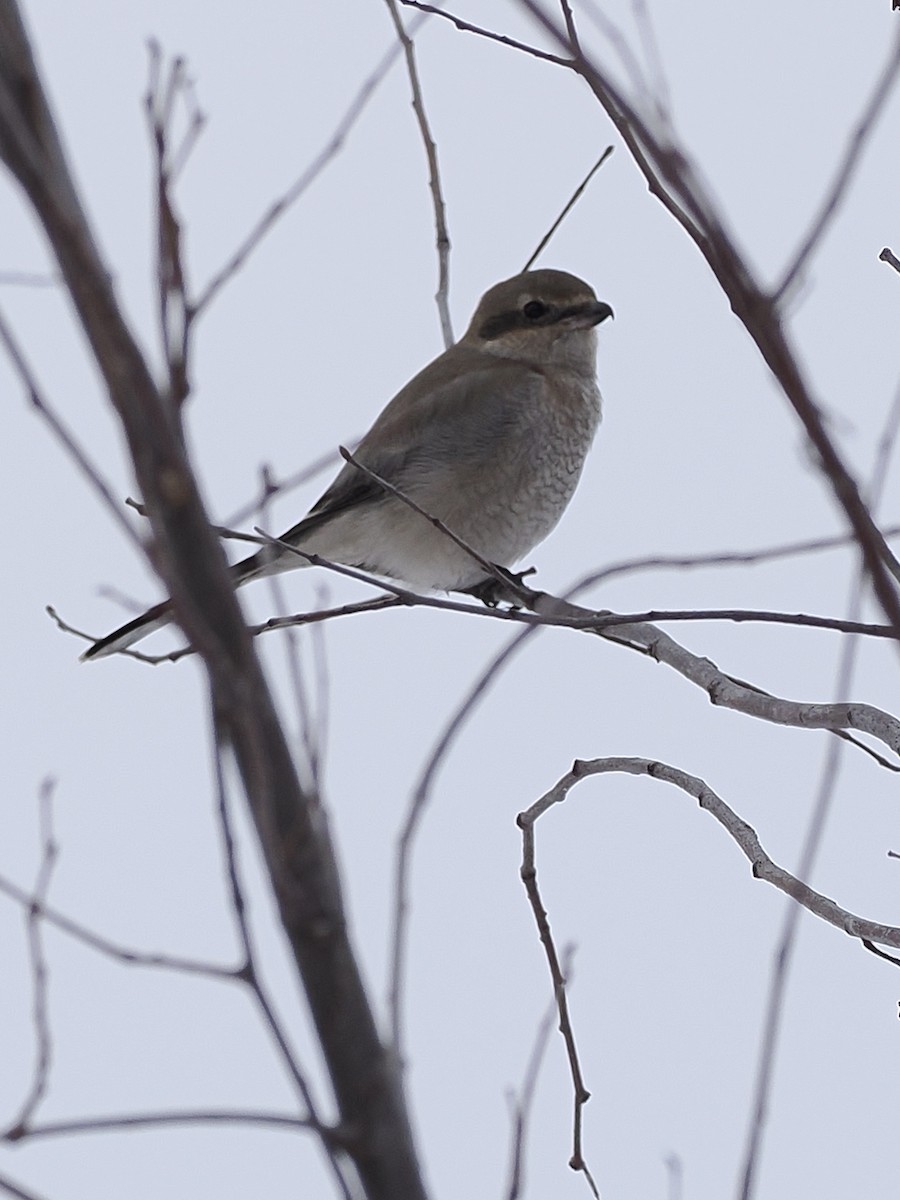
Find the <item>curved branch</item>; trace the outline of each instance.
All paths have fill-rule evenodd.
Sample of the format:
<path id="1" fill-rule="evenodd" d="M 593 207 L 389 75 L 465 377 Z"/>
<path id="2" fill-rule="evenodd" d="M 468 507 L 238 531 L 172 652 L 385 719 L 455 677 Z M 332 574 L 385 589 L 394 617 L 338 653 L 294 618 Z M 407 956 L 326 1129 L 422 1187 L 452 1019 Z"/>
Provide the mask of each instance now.
<path id="1" fill-rule="evenodd" d="M 695 798 L 701 807 L 715 818 L 739 847 L 750 863 L 754 877 L 764 880 L 791 897 L 814 915 L 854 938 L 900 948 L 900 928 L 875 922 L 852 913 L 816 891 L 775 863 L 764 851 L 753 828 L 739 817 L 702 779 L 660 761 L 633 757 L 608 757 L 587 761 L 577 760 L 570 771 L 532 805 L 518 816 L 517 821 L 523 832 L 523 870 L 535 870 L 534 826 L 544 812 L 565 800 L 572 788 L 583 779 L 595 775 L 617 773 L 648 776 L 671 784 Z"/>

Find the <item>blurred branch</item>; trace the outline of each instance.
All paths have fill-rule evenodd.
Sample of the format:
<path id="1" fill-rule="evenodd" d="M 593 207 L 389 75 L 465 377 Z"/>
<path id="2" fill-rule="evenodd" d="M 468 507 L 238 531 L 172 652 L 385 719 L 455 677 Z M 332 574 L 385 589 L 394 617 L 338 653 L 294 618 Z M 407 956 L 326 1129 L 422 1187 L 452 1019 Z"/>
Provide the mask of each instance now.
<path id="1" fill-rule="evenodd" d="M 171 409 L 157 387 L 116 301 L 108 268 L 99 255 L 70 173 L 15 1 L 0 0 L 0 157 L 23 188 L 50 243 L 111 401 L 121 420 L 154 534 L 154 563 L 170 595 L 178 621 L 203 661 L 217 729 L 233 749 L 285 931 L 307 997 L 343 1125 L 355 1135 L 348 1148 L 368 1200 L 424 1200 L 425 1194 L 396 1063 L 382 1045 L 350 942 L 333 847 L 316 795 L 303 788 L 234 593 L 222 550 L 205 513 L 184 445 L 171 421 Z"/>
<path id="2" fill-rule="evenodd" d="M 155 156 L 155 175 L 157 210 L 157 276 L 159 324 L 169 383 L 169 400 L 174 421 L 190 390 L 188 368 L 191 325 L 195 312 L 190 303 L 182 252 L 181 226 L 175 212 L 172 185 L 195 143 L 204 123 L 182 58 L 176 57 L 170 63 L 167 74 L 163 71 L 163 56 L 159 44 L 152 40 L 149 46 L 150 62 L 148 87 L 144 103 Z M 187 111 L 188 126 L 179 146 L 174 146 L 175 105 L 180 101 Z"/>
<path id="3" fill-rule="evenodd" d="M 659 131 L 633 107 L 609 76 L 574 43 L 566 27 L 547 15 L 538 0 L 518 0 L 518 6 L 529 14 L 564 53 L 551 61 L 574 71 L 588 84 L 627 146 L 653 194 L 694 241 L 729 300 L 733 311 L 747 330 L 801 422 L 837 500 L 844 511 L 863 554 L 876 595 L 889 623 L 900 630 L 900 601 L 893 580 L 900 577 L 900 567 L 862 499 L 859 489 L 826 431 L 819 407 L 812 395 L 781 323 L 776 298 L 759 286 L 726 229 L 724 222 L 684 151 L 671 138 L 668 123 Z M 459 28 L 540 58 L 548 57 L 535 49 L 442 14 Z M 401 0 L 414 7 L 422 7 L 417 0 Z"/>
<path id="4" fill-rule="evenodd" d="M 270 206 L 220 270 L 210 280 L 193 305 L 192 314 L 197 315 L 205 309 L 220 290 L 238 271 L 284 213 L 299 200 L 341 150 L 348 135 L 365 109 L 370 99 L 401 53 L 401 45 L 395 42 L 382 57 L 372 72 L 364 81 L 325 145 L 290 187 Z M 408 33 L 413 34 L 424 21 L 424 17 L 411 25 Z"/>
<path id="5" fill-rule="evenodd" d="M 518 0 L 519 7 L 527 11 L 572 60 L 574 70 L 585 80 L 626 143 L 651 190 L 695 242 L 729 300 L 734 313 L 744 325 L 802 423 L 823 470 L 856 535 L 877 597 L 890 624 L 900 631 L 900 599 L 891 576 L 900 577 L 900 567 L 864 503 L 856 483 L 828 435 L 821 416 L 782 326 L 776 297 L 763 291 L 735 246 L 714 203 L 685 154 L 667 135 L 662 138 L 626 99 L 607 74 L 572 42 L 566 30 L 547 15 L 537 0 Z"/>
<path id="6" fill-rule="evenodd" d="M 41 786 L 38 799 L 40 834 L 42 853 L 36 880 L 27 908 L 26 920 L 29 957 L 31 966 L 33 1003 L 32 1011 L 37 1053 L 31 1086 L 19 1112 L 8 1131 L 3 1136 L 9 1140 L 14 1140 L 19 1131 L 24 1131 L 45 1095 L 49 1084 L 52 1054 L 52 1044 L 47 1003 L 48 972 L 40 926 L 43 909 L 58 854 L 58 847 L 54 838 L 52 805 L 54 782 L 48 779 Z"/>
<path id="7" fill-rule="evenodd" d="M 882 111 L 895 86 L 900 68 L 900 34 L 897 34 L 888 58 L 869 99 L 852 132 L 830 188 L 823 199 L 819 213 L 812 223 L 795 256 L 774 293 L 776 304 L 786 294 L 803 270 L 831 222 L 836 215 L 852 180 L 863 151 Z"/>
<path id="8" fill-rule="evenodd" d="M 791 966 L 796 948 L 802 910 L 798 903 L 788 903 L 772 959 L 768 993 L 754 1089 L 754 1095 L 746 1138 L 740 1197 L 749 1200 L 755 1189 L 766 1121 L 775 1077 L 775 1068 Z M 797 871 L 799 878 L 808 880 L 812 878 L 837 786 L 843 750 L 841 743 L 832 739 L 826 748 L 815 802 L 804 839 Z M 876 450 L 867 499 L 873 511 L 877 512 L 883 496 L 891 460 L 900 430 L 900 392 L 898 388 L 888 412 Z M 851 692 L 860 644 L 857 636 L 842 641 L 833 695 L 838 699 Z M 847 614 L 854 619 L 862 608 L 866 576 L 860 565 L 853 580 Z"/>
<path id="9" fill-rule="evenodd" d="M 291 1131 L 316 1129 L 314 1123 L 288 1114 L 231 1110 L 186 1110 L 149 1113 L 45 1122 L 27 1129 L 27 1140 L 88 1133 L 101 1133 L 171 1126 L 231 1124 L 246 1124 L 285 1129 Z M 8 1135 L 7 1140 L 11 1142 L 18 1140 L 18 1136 Z"/>
<path id="10" fill-rule="evenodd" d="M 4 1174 L 0 1174 L 0 1188 L 6 1194 L 15 1198 L 15 1200 L 46 1200 L 43 1196 L 36 1193 L 30 1190 L 26 1190 Z"/>
<path id="11" fill-rule="evenodd" d="M 511 1096 L 512 1130 L 509 1178 L 505 1193 L 506 1200 L 518 1200 L 524 1190 L 524 1164 L 527 1141 L 527 1126 L 533 1105 L 540 1070 L 551 1035 L 556 1006 L 554 1001 L 547 1008 L 539 1023 L 521 1087 L 518 1096 Z M 572 953 L 570 947 L 563 951 L 563 973 L 569 978 Z"/>
<path id="12" fill-rule="evenodd" d="M 399 14 L 395 0 L 385 0 L 405 57 L 412 94 L 412 104 L 419 128 L 429 168 L 429 187 L 433 203 L 436 241 L 439 267 L 439 281 L 435 300 L 437 305 L 445 348 L 449 348 L 455 341 L 449 309 L 449 260 L 451 245 L 446 220 L 446 211 L 441 182 L 438 160 L 437 147 L 432 134 L 424 105 L 413 40 L 406 30 Z"/>
<path id="13" fill-rule="evenodd" d="M 103 503 L 127 538 L 143 553 L 143 549 L 139 536 L 122 512 L 118 502 L 97 468 L 41 392 L 36 378 L 4 317 L 0 312 L 0 339 L 12 364 L 24 387 L 31 405 L 48 424 L 56 438 L 100 497 Z"/>
<path id="14" fill-rule="evenodd" d="M 236 846 L 230 815 L 223 768 L 220 731 L 214 730 L 214 775 L 216 783 L 217 808 L 225 858 L 227 879 L 232 909 L 243 954 L 243 963 L 235 974 L 249 989 L 280 1055 L 283 1064 L 306 1108 L 307 1117 L 300 1123 L 317 1131 L 336 1184 L 345 1200 L 351 1200 L 352 1192 L 333 1144 L 333 1132 L 320 1116 L 311 1089 L 265 989 L 257 966 L 246 911 L 246 904 L 239 877 Z"/>

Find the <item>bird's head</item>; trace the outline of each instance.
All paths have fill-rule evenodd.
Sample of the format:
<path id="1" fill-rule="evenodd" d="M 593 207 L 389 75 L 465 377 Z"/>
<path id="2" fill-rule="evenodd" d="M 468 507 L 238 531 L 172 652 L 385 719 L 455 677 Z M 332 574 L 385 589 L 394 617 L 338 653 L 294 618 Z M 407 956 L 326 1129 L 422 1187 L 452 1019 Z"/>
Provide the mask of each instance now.
<path id="1" fill-rule="evenodd" d="M 595 326 L 613 314 L 612 307 L 598 299 L 589 284 L 566 272 L 548 269 L 525 272 L 492 287 L 483 296 L 462 341 L 469 346 L 491 354 L 538 365 L 559 364 L 593 373 L 596 348 Z"/>

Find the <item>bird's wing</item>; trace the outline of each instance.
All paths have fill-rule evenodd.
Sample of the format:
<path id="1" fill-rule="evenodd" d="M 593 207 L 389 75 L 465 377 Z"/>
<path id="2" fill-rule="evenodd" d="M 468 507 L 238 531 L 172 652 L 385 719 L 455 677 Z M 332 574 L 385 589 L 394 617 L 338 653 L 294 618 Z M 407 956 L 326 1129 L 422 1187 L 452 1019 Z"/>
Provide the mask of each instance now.
<path id="1" fill-rule="evenodd" d="M 533 402 L 547 383 L 540 372 L 508 360 L 486 359 L 485 355 L 457 345 L 426 367 L 387 405 L 354 452 L 354 458 L 401 491 L 426 476 L 483 461 L 487 465 L 524 416 L 523 409 L 529 400 Z M 296 544 L 341 512 L 385 502 L 385 489 L 348 462 L 304 518 L 281 535 L 280 541 Z M 236 583 L 245 583 L 272 564 L 272 550 L 265 550 L 233 566 Z"/>
<path id="2" fill-rule="evenodd" d="M 358 461 L 402 491 L 411 474 L 454 467 L 492 458 L 511 434 L 528 418 L 527 405 L 537 400 L 547 382 L 542 373 L 513 361 L 491 358 L 458 344 L 423 370 L 384 409 L 353 455 Z M 303 532 L 329 517 L 353 507 L 384 500 L 384 490 L 349 462 L 295 530 Z"/>

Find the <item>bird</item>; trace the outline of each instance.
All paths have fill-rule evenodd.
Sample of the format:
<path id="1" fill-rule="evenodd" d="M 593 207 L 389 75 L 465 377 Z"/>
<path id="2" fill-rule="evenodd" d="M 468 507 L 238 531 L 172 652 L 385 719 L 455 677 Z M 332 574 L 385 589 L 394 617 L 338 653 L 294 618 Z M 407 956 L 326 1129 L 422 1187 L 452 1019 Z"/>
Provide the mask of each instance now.
<path id="1" fill-rule="evenodd" d="M 597 326 L 614 313 L 582 279 L 562 270 L 535 268 L 498 283 L 483 295 L 463 336 L 416 375 L 387 404 L 353 453 L 357 461 L 424 510 L 419 513 L 349 461 L 304 518 L 277 539 L 306 553 L 425 590 L 468 593 L 496 603 L 495 576 L 485 569 L 485 562 L 508 571 L 553 531 L 574 493 L 601 417 L 601 398 L 596 376 Z M 167 600 L 95 642 L 81 657 L 91 661 L 124 650 L 174 618 Z M 273 572 L 310 565 L 302 557 L 275 543 L 230 567 L 235 587 Z M 428 517 L 435 518 L 481 557 L 481 563 Z"/>

